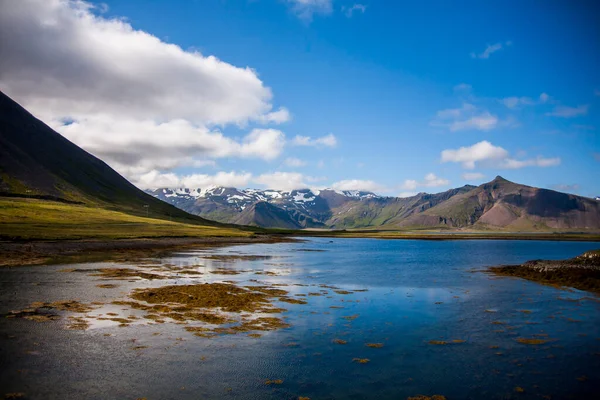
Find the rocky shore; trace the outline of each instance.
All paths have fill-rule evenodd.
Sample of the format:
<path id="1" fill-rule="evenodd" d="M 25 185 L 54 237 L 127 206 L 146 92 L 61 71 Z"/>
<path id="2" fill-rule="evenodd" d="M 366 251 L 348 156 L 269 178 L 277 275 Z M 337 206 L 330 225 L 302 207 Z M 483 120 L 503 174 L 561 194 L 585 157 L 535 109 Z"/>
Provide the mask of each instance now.
<path id="1" fill-rule="evenodd" d="M 520 265 L 505 265 L 490 267 L 488 271 L 497 275 L 518 277 L 546 284 L 561 286 L 571 287 L 600 294 L 600 250 L 595 250 L 586 252 L 576 257 L 565 260 L 532 260 Z"/>

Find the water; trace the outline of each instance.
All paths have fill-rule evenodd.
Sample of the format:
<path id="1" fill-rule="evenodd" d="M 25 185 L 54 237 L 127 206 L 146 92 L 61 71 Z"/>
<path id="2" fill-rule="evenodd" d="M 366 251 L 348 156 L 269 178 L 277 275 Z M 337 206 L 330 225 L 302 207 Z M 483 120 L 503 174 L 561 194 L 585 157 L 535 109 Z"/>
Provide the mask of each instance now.
<path id="1" fill-rule="evenodd" d="M 95 285 L 108 282 L 81 272 L 57 272 L 65 268 L 92 269 L 127 265 L 107 263 L 1 269 L 0 313 L 26 308 L 31 302 L 75 299 L 108 303 L 117 298 L 125 298 L 132 288 L 211 281 L 233 280 L 245 284 L 252 279 L 273 283 L 310 285 L 282 287 L 294 294 L 328 290 L 328 295 L 307 297 L 309 305 L 283 305 L 290 328 L 266 333 L 257 339 L 241 334 L 208 339 L 196 337 L 184 330 L 182 325 L 137 323 L 125 328 L 112 323 L 93 324 L 87 331 L 66 330 L 64 321 L 36 322 L 19 319 L 0 319 L 0 393 L 24 392 L 32 399 L 118 399 L 187 399 L 212 398 L 251 399 L 292 399 L 304 396 L 313 399 L 405 399 L 410 396 L 441 394 L 450 399 L 490 399 L 593 398 L 600 388 L 600 302 L 587 292 L 561 290 L 514 278 L 498 278 L 479 271 L 489 265 L 518 263 L 535 258 L 555 259 L 568 258 L 598 247 L 598 243 L 518 241 L 422 241 L 355 239 L 311 239 L 306 242 L 226 247 L 214 250 L 188 251 L 158 260 L 147 260 L 143 263 L 188 266 L 205 272 L 219 268 L 231 268 L 247 272 L 231 276 L 207 274 L 196 277 L 174 276 L 167 280 L 115 281 L 117 289 L 99 289 Z M 210 254 L 267 255 L 271 259 L 218 261 L 202 258 Z M 369 289 L 344 296 L 318 285 L 334 285 L 344 290 Z M 535 346 L 518 343 L 516 338 L 542 338 L 549 342 Z M 265 385 L 266 379 L 283 379 L 282 385 Z M 383 348 L 368 348 L 365 343 L 383 343 Z M 353 362 L 353 358 L 368 358 L 368 364 Z M 447 341 L 447 345 L 430 344 L 431 340 Z M 344 339 L 346 344 L 335 344 L 333 339 Z M 273 271 L 276 276 L 255 273 Z"/>

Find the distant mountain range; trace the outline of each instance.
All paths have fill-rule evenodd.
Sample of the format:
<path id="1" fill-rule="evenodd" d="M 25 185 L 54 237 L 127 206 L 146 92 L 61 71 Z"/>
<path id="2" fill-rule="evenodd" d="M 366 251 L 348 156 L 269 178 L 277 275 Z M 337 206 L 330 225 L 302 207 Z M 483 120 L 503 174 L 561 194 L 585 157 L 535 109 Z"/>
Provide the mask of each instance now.
<path id="1" fill-rule="evenodd" d="M 600 231 L 600 200 L 517 184 L 498 176 L 490 182 L 477 186 L 468 185 L 436 194 L 420 193 L 408 198 L 382 197 L 370 192 L 325 190 L 313 191 L 308 189 L 291 191 L 240 189 L 221 187 L 198 189 L 178 189 L 162 188 L 146 192 L 157 198 L 170 203 L 190 213 L 221 222 L 273 228 L 299 229 L 304 228 L 348 229 L 353 228 L 406 229 L 433 228 L 467 228 L 487 230 L 522 231 Z"/>

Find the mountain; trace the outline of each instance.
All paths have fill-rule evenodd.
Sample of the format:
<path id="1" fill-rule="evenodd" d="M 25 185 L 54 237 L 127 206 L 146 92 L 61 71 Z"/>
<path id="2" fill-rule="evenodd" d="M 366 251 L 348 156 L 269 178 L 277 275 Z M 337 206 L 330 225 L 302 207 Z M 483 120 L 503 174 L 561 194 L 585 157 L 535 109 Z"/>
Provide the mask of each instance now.
<path id="1" fill-rule="evenodd" d="M 600 201 L 579 196 L 517 184 L 498 176 L 493 181 L 477 186 L 468 185 L 436 194 L 420 193 L 408 198 L 382 197 L 370 192 L 359 191 L 311 190 L 307 189 L 288 191 L 225 188 L 217 187 L 198 189 L 181 188 L 177 189 L 161 188 L 147 192 L 152 195 L 191 213 L 216 221 L 274 228 L 321 228 L 338 229 L 361 228 L 398 229 L 433 228 L 466 228 L 488 230 L 525 231 L 579 230 L 600 231 Z"/>
<path id="2" fill-rule="evenodd" d="M 479 228 L 515 230 L 600 230 L 600 202 L 594 199 L 538 188 L 517 184 L 498 176 L 493 181 L 484 184 L 468 192 L 453 197 L 419 215 L 412 216 L 409 220 L 403 222 L 404 225 L 445 225 L 451 227 L 459 227 L 472 226 Z"/>
<path id="3" fill-rule="evenodd" d="M 83 150 L 47 126 L 6 95 L 0 91 L 0 197 L 24 197 L 59 201 L 65 203 L 81 204 L 138 215 L 212 225 L 216 224 L 194 215 L 189 214 L 138 189 L 101 160 Z"/>

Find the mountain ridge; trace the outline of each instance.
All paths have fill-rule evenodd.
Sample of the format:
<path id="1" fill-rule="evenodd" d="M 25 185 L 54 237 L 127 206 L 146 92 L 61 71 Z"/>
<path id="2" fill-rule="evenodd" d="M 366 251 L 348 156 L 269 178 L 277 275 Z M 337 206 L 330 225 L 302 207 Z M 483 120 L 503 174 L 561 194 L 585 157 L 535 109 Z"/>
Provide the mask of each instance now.
<path id="1" fill-rule="evenodd" d="M 534 231 L 565 230 L 600 230 L 600 202 L 594 199 L 518 184 L 498 176 L 491 181 L 478 186 L 468 185 L 433 194 L 421 193 L 408 197 L 379 196 L 371 192 L 361 191 L 312 190 L 308 189 L 285 191 L 215 187 L 207 189 L 173 189 L 163 188 L 146 191 L 156 197 L 168 201 L 189 212 L 222 222 L 236 223 L 241 220 L 246 224 L 270 228 L 316 228 L 339 229 L 366 228 L 398 229 L 419 228 L 447 228 L 454 229 L 469 228 L 489 230 L 530 230 Z M 262 201 L 280 209 L 264 206 L 246 211 L 246 209 Z M 271 217 L 248 214 L 270 213 Z M 271 218 L 274 213 L 278 215 L 276 219 Z"/>

